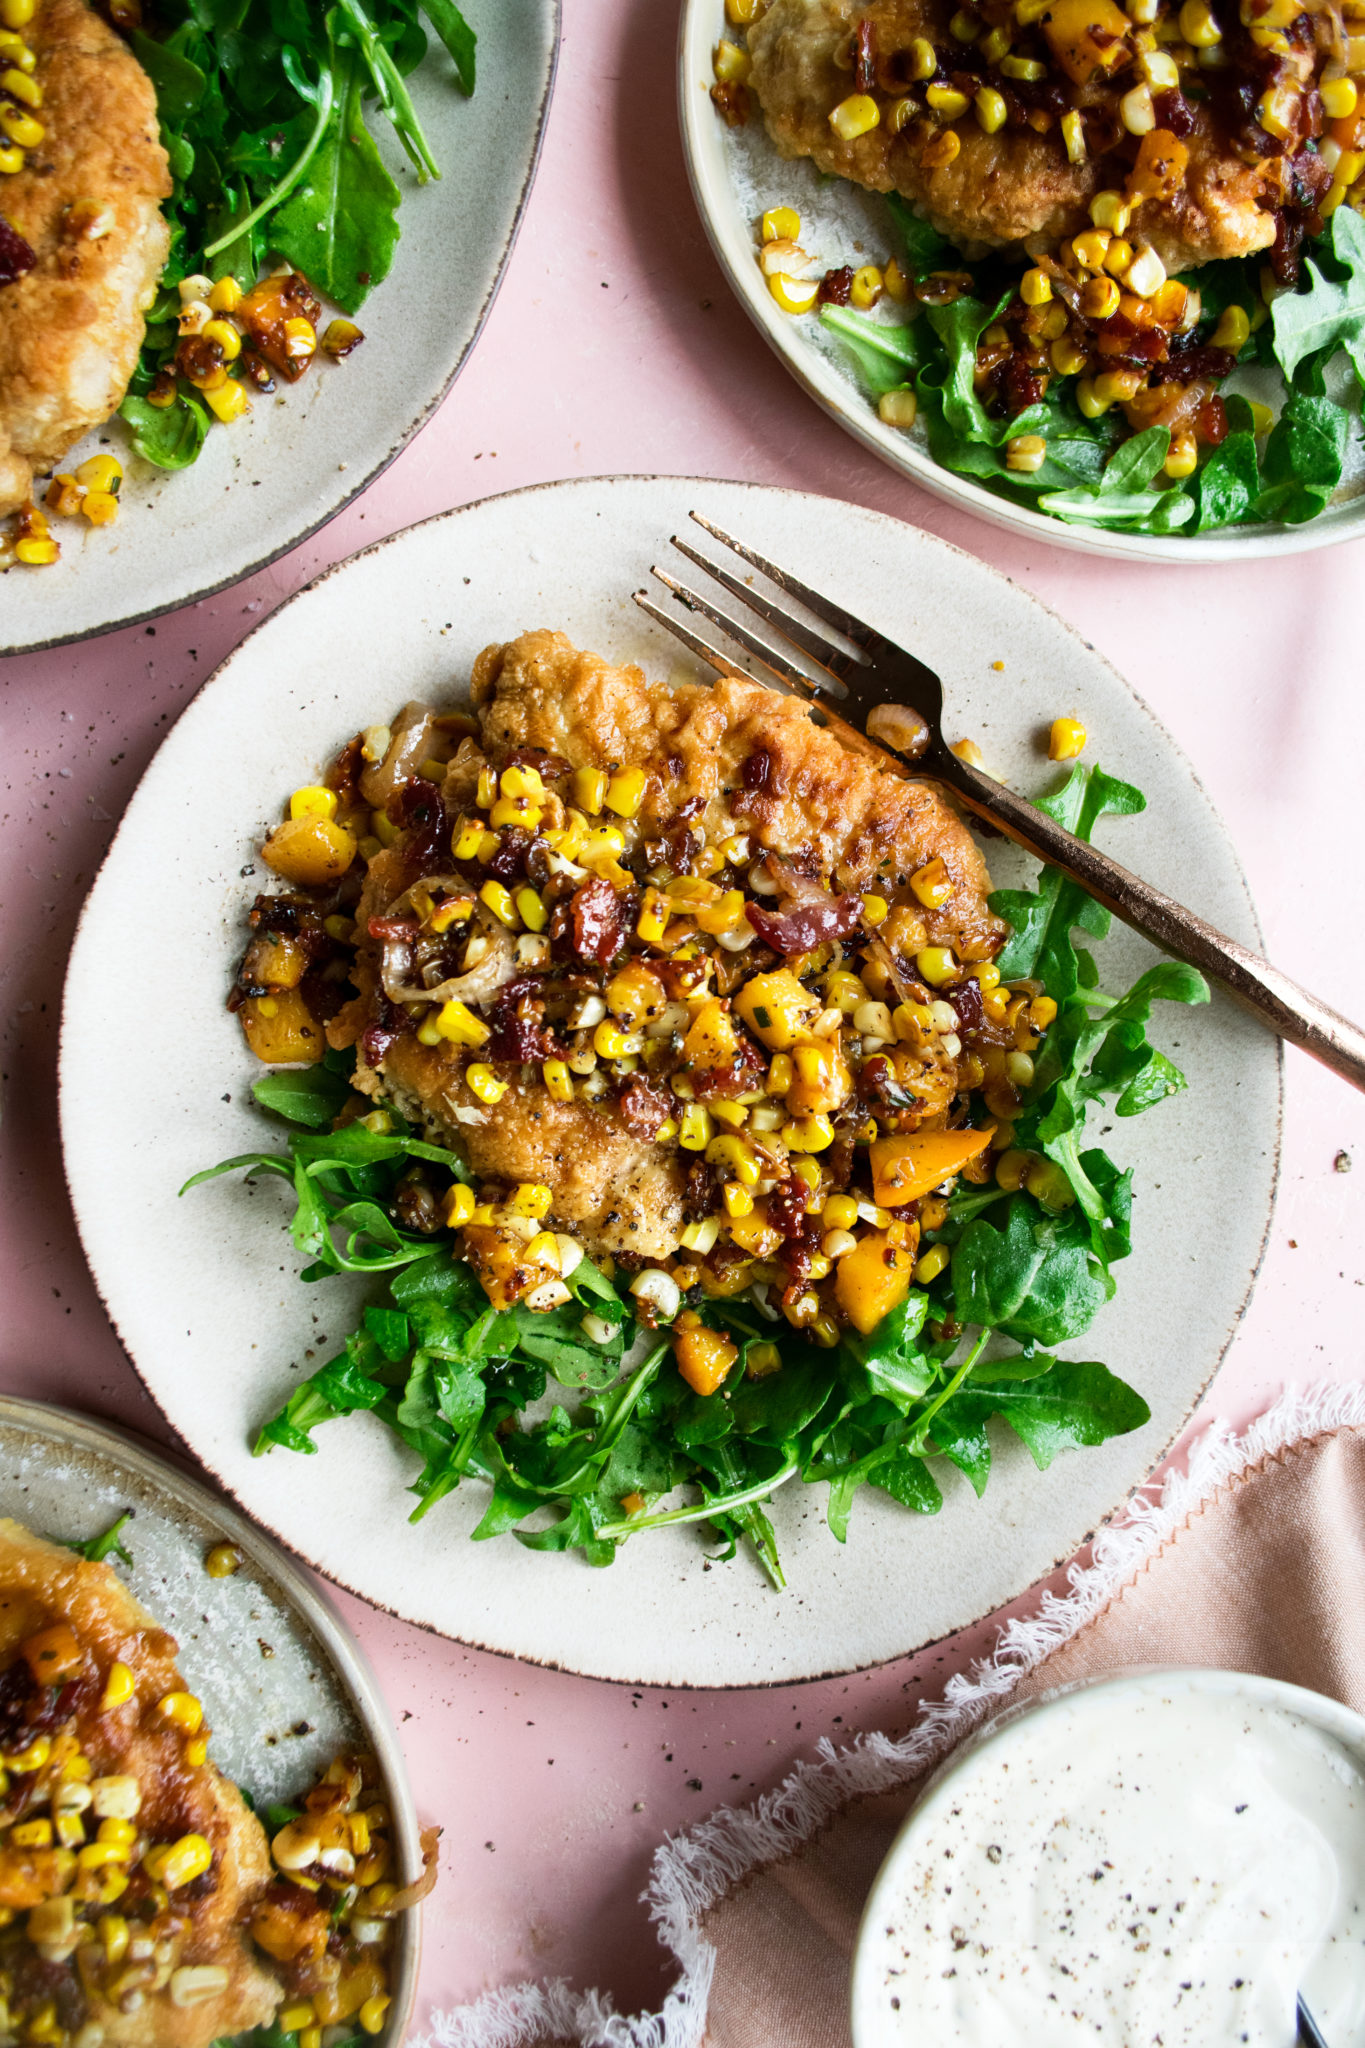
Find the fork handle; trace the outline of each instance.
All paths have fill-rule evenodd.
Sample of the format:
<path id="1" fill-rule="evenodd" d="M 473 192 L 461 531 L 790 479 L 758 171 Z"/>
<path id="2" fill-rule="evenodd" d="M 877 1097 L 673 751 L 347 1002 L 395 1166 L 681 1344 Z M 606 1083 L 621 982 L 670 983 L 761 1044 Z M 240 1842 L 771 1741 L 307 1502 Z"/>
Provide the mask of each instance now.
<path id="1" fill-rule="evenodd" d="M 1071 833 L 1009 789 L 948 753 L 946 748 L 917 763 L 917 771 L 945 784 L 971 810 L 1039 859 L 1066 872 L 1115 915 L 1167 953 L 1203 971 L 1271 1031 L 1300 1048 L 1359 1089 L 1365 1092 L 1365 1031 L 1329 1007 L 1262 958 Z"/>

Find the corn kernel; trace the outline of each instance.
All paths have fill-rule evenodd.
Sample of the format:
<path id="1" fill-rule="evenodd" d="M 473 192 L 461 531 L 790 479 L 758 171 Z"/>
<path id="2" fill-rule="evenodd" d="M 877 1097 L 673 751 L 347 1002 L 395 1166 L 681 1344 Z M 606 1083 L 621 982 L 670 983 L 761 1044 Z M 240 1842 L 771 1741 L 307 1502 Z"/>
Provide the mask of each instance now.
<path id="1" fill-rule="evenodd" d="M 600 814 L 607 791 L 609 778 L 600 770 L 589 768 L 576 770 L 572 778 L 572 788 L 575 800 L 588 815 L 596 816 Z"/>
<path id="2" fill-rule="evenodd" d="M 290 797 L 289 812 L 291 820 L 321 818 L 330 821 L 336 817 L 338 806 L 337 794 L 329 788 L 307 786 L 296 789 Z"/>
<path id="3" fill-rule="evenodd" d="M 440 1037 L 452 1043 L 476 1047 L 485 1043 L 491 1034 L 488 1026 L 462 1002 L 456 999 L 449 999 L 442 1006 L 435 1018 L 435 1028 Z"/>
<path id="4" fill-rule="evenodd" d="M 751 68 L 751 60 L 747 52 L 738 45 L 726 39 L 722 39 L 717 44 L 713 53 L 713 74 L 719 84 L 742 84 L 747 78 Z"/>
<path id="5" fill-rule="evenodd" d="M 541 823 L 543 811 L 541 806 L 524 797 L 510 797 L 503 796 L 495 800 L 489 812 L 489 824 L 495 831 L 515 826 L 534 833 Z"/>
<path id="6" fill-rule="evenodd" d="M 1015 81 L 1034 83 L 1040 82 L 1046 75 L 1046 65 L 1038 60 L 1011 55 L 1002 59 L 999 66 L 1002 75 Z"/>
<path id="7" fill-rule="evenodd" d="M 1319 90 L 1325 114 L 1331 119 L 1345 119 L 1356 112 L 1358 101 L 1358 87 L 1353 80 L 1344 77 L 1320 82 Z"/>
<path id="8" fill-rule="evenodd" d="M 826 1150 L 834 1141 L 834 1126 L 827 1115 L 817 1114 L 791 1121 L 783 1127 L 782 1136 L 790 1149 L 808 1154 Z M 793 1160 L 791 1164 L 794 1168 L 798 1162 Z"/>
<path id="9" fill-rule="evenodd" d="M 1086 146 L 1083 122 L 1080 113 L 1073 109 L 1062 116 L 1061 123 L 1062 136 L 1068 159 L 1072 164 L 1080 164 L 1086 160 Z"/>
<path id="10" fill-rule="evenodd" d="M 936 856 L 912 876 L 910 883 L 912 891 L 921 904 L 928 908 L 938 908 L 952 899 L 954 892 L 954 884 L 942 857 Z"/>
<path id="11" fill-rule="evenodd" d="M 933 987 L 946 985 L 957 977 L 958 964 L 951 949 L 940 947 L 929 947 L 921 950 L 916 956 L 916 970 L 920 979 Z"/>
<path id="12" fill-rule="evenodd" d="M 25 537 L 14 543 L 14 554 L 17 561 L 28 566 L 49 566 L 60 558 L 60 544 L 49 537 Z"/>
<path id="13" fill-rule="evenodd" d="M 950 1254 L 948 1247 L 941 1245 L 935 1245 L 925 1252 L 918 1260 L 912 1270 L 912 1277 L 916 1284 L 925 1285 L 939 1276 L 949 1264 Z"/>
<path id="14" fill-rule="evenodd" d="M 249 399 L 245 386 L 240 380 L 229 378 L 219 386 L 202 391 L 203 398 L 220 423 L 229 424 L 241 417 L 249 407 Z"/>
<path id="15" fill-rule="evenodd" d="M 1222 31 L 1205 0 L 1185 0 L 1178 17 L 1182 39 L 1197 49 L 1215 47 L 1222 39 Z"/>
<path id="16" fill-rule="evenodd" d="M 910 282 L 897 258 L 891 258 L 883 270 L 883 280 L 887 294 L 894 302 L 902 304 L 908 303 L 912 295 Z"/>
<path id="17" fill-rule="evenodd" d="M 50 1847 L 53 1839 L 52 1823 L 47 1818 L 39 1819 L 18 1823 L 10 1831 L 10 1839 L 16 1847 L 24 1849 Z"/>
<path id="18" fill-rule="evenodd" d="M 882 393 L 877 402 L 878 417 L 885 424 L 906 432 L 914 426 L 918 415 L 918 397 L 912 386 L 900 386 Z"/>
<path id="19" fill-rule="evenodd" d="M 876 128 L 880 121 L 880 110 L 875 99 L 866 94 L 855 94 L 849 96 L 836 105 L 829 115 L 829 125 L 842 141 L 852 141 Z"/>
<path id="20" fill-rule="evenodd" d="M 1087 732 L 1083 724 L 1071 717 L 1059 717 L 1052 722 L 1049 737 L 1049 759 L 1055 762 L 1071 760 L 1078 757 L 1086 746 Z"/>
<path id="21" fill-rule="evenodd" d="M 1034 474 L 1041 468 L 1046 458 L 1046 443 L 1042 435 L 1030 435 L 1014 436 L 1006 444 L 1006 465 L 1010 470 L 1025 474 Z"/>
<path id="22" fill-rule="evenodd" d="M 687 1103 L 684 1108 L 679 1125 L 679 1142 L 682 1148 L 695 1151 L 704 1151 L 711 1142 L 713 1134 L 713 1123 L 709 1113 L 704 1106 L 696 1103 Z"/>
<path id="23" fill-rule="evenodd" d="M 754 1205 L 754 1198 L 748 1189 L 736 1182 L 725 1182 L 722 1188 L 722 1197 L 727 1215 L 733 1218 L 744 1217 L 752 1212 Z"/>
<path id="24" fill-rule="evenodd" d="M 203 1716 L 202 1705 L 196 1697 L 184 1691 L 176 1691 L 167 1694 L 158 1702 L 158 1711 L 163 1717 L 190 1734 L 196 1733 L 202 1725 Z"/>
<path id="25" fill-rule="evenodd" d="M 465 1078 L 469 1087 L 479 1100 L 490 1106 L 499 1102 L 506 1093 L 510 1083 L 498 1078 L 490 1067 L 482 1063 L 475 1063 L 466 1069 Z"/>
<path id="26" fill-rule="evenodd" d="M 544 930 L 548 922 L 548 913 L 537 890 L 528 885 L 517 890 L 515 897 L 515 906 L 522 923 L 528 931 L 539 932 Z"/>
<path id="27" fill-rule="evenodd" d="M 376 1993 L 364 2002 L 359 2009 L 358 2017 L 363 2031 L 372 2035 L 377 2035 L 382 2031 L 391 1999 L 385 1994 Z M 734 4 L 734 0 L 728 0 L 728 4 Z"/>
<path id="28" fill-rule="evenodd" d="M 1223 311 L 1216 326 L 1212 340 L 1212 346 L 1237 353 L 1246 344 L 1250 333 L 1250 320 L 1248 314 L 1240 305 L 1230 304 Z"/>
<path id="29" fill-rule="evenodd" d="M 314 2005 L 308 2001 L 301 2001 L 284 2007 L 278 2015 L 278 2024 L 284 2033 L 297 2033 L 314 2024 L 316 2020 Z"/>
<path id="30" fill-rule="evenodd" d="M 427 922 L 432 932 L 445 933 L 454 923 L 467 921 L 473 914 L 473 898 L 468 896 L 447 897 L 431 911 Z"/>
<path id="31" fill-rule="evenodd" d="M 790 314 L 799 315 L 810 311 L 818 298 L 819 282 L 798 279 L 784 273 L 776 273 L 767 277 L 770 294 L 782 310 Z"/>
<path id="32" fill-rule="evenodd" d="M 993 87 L 983 86 L 976 93 L 974 103 L 977 121 L 984 133 L 994 134 L 1002 128 L 1007 117 L 1007 107 L 1003 96 Z"/>
<path id="33" fill-rule="evenodd" d="M 1173 434 L 1163 466 L 1164 473 L 1174 480 L 1180 480 L 1194 473 L 1198 462 L 1198 450 L 1195 438 L 1191 433 Z"/>
<path id="34" fill-rule="evenodd" d="M 572 1100 L 573 1092 L 572 1078 L 566 1064 L 561 1060 L 548 1060 L 542 1063 L 542 1078 L 551 1098 L 564 1103 Z"/>
<path id="35" fill-rule="evenodd" d="M 850 303 L 859 310 L 870 310 L 879 302 L 884 290 L 883 272 L 875 265 L 864 265 L 855 271 L 850 288 Z"/>
<path id="36" fill-rule="evenodd" d="M 100 1822 L 96 1839 L 102 1843 L 112 1844 L 121 1848 L 131 1847 L 137 1837 L 138 1830 L 132 1821 L 121 1818 L 107 1818 Z"/>
<path id="37" fill-rule="evenodd" d="M 619 816 L 631 819 L 638 813 L 648 786 L 648 778 L 645 772 L 637 767 L 620 771 L 609 780 L 603 799 L 606 807 Z"/>
<path id="38" fill-rule="evenodd" d="M 298 2037 L 298 2048 L 322 2048 L 323 2034 L 321 2027 L 315 2025 L 302 2030 Z"/>
<path id="39" fill-rule="evenodd" d="M 232 313 L 240 303 L 244 294 L 235 277 L 226 275 L 215 282 L 208 296 L 208 303 L 212 311 L 219 314 Z"/>
<path id="40" fill-rule="evenodd" d="M 1049 354 L 1052 367 L 1057 374 L 1065 377 L 1079 375 L 1087 366 L 1089 359 L 1087 350 L 1064 334 L 1051 342 Z"/>
<path id="41" fill-rule="evenodd" d="M 765 244 L 777 240 L 798 241 L 801 229 L 800 215 L 791 207 L 780 207 L 766 210 L 761 217 L 760 228 L 762 240 Z"/>
<path id="42" fill-rule="evenodd" d="M 1053 287 L 1049 274 L 1039 266 L 1025 271 L 1020 282 L 1020 296 L 1024 304 L 1031 307 L 1044 305 L 1053 299 Z"/>
<path id="43" fill-rule="evenodd" d="M 184 1745 L 183 1758 L 186 1765 L 191 1768 L 200 1768 L 205 1765 L 208 1759 L 208 1742 L 202 1735 L 192 1739 Z"/>
<path id="44" fill-rule="evenodd" d="M 520 922 L 515 902 L 510 892 L 502 883 L 490 878 L 480 889 L 480 899 L 503 924 L 516 930 Z"/>
<path id="45" fill-rule="evenodd" d="M 1259 439 L 1270 432 L 1275 423 L 1274 412 L 1267 406 L 1253 400 L 1251 405 L 1253 434 Z"/>
<path id="46" fill-rule="evenodd" d="M 1086 318 L 1093 320 L 1108 320 L 1119 310 L 1121 294 L 1118 282 L 1109 275 L 1101 275 L 1087 280 L 1081 288 L 1080 303 L 1081 311 Z"/>
<path id="47" fill-rule="evenodd" d="M 1140 136 L 1152 132 L 1156 125 L 1156 117 L 1152 96 L 1152 90 L 1145 82 L 1132 88 L 1120 98 L 1119 106 L 1120 117 L 1124 127 L 1129 133 Z"/>
<path id="48" fill-rule="evenodd" d="M 1149 299 L 1167 282 L 1167 275 L 1164 264 L 1155 250 L 1149 246 L 1144 246 L 1130 265 L 1126 273 L 1125 282 L 1128 291 L 1142 299 Z"/>
<path id="49" fill-rule="evenodd" d="M 43 1769 L 52 1757 L 52 1743 L 50 1738 L 44 1735 L 35 1738 L 21 1750 L 7 1754 L 5 1758 L 5 1764 L 11 1772 L 25 1774 Z"/>
<path id="50" fill-rule="evenodd" d="M 515 1214 L 538 1220 L 548 1214 L 553 1200 L 552 1191 L 548 1185 L 537 1183 L 523 1183 L 518 1185 L 507 1206 Z"/>
<path id="51" fill-rule="evenodd" d="M 476 1203 L 473 1189 L 466 1184 L 456 1182 L 445 1196 L 444 1213 L 447 1226 L 452 1229 L 463 1228 L 472 1219 Z"/>

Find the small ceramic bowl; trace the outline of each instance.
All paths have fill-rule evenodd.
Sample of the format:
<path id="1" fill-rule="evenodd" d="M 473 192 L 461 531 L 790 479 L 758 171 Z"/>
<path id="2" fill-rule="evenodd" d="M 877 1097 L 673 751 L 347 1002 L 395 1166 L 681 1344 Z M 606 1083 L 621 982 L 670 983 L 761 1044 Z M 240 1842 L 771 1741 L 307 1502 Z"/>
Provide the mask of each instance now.
<path id="1" fill-rule="evenodd" d="M 854 1952 L 851 1995 L 853 2048 L 901 2048 L 922 2038 L 971 2048 L 1048 2002 L 1049 2048 L 1073 2039 L 1098 2048 L 1128 2048 L 1131 2041 L 1279 2040 L 1280 2012 L 1302 1990 L 1326 2039 L 1345 2048 L 1365 2040 L 1365 1991 L 1356 1944 L 1365 1952 L 1365 1915 L 1331 1860 L 1330 1828 L 1356 1840 L 1365 1799 L 1365 1719 L 1329 1697 L 1269 1678 L 1220 1670 L 1143 1668 L 1048 1693 L 1007 1711 L 965 1742 L 930 1780 L 891 1848 L 868 1898 Z M 1309 1902 L 1297 1931 L 1258 1921 L 1258 1882 L 1270 1863 L 1286 1901 Z M 1116 1774 L 1141 1802 L 1144 1833 L 1124 1857 L 1114 1816 Z M 1182 1944 L 1181 1975 L 1157 2010 L 1150 1969 Z M 1323 1953 L 1312 1914 L 1319 1907 L 1335 1929 L 1344 1911 L 1351 1931 Z M 1236 2002 L 1236 2033 L 1216 2031 L 1229 1992 Z M 1174 1731 L 1185 1746 L 1163 1764 L 1159 1746 Z M 1200 1852 L 1187 1872 L 1178 1863 L 1181 1836 Z M 1018 1871 L 1016 1896 L 1009 1895 L 1011 1861 Z M 1030 1823 L 1017 1818 L 1036 1792 Z M 1237 1756 L 1236 1776 L 1216 1761 Z M 1035 1945 L 1033 1929 L 1058 1930 Z"/>

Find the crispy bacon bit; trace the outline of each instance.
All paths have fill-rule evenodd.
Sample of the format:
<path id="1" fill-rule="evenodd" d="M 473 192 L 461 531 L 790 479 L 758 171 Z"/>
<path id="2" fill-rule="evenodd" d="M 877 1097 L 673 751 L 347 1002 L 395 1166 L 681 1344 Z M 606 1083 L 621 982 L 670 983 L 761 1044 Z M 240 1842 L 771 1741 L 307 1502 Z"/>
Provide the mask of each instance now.
<path id="1" fill-rule="evenodd" d="M 737 127 L 746 124 L 749 112 L 749 96 L 747 88 L 742 82 L 715 82 L 710 89 L 710 96 L 718 111 L 728 126 Z"/>
<path id="2" fill-rule="evenodd" d="M 825 941 L 843 938 L 857 926 L 861 915 L 861 899 L 854 894 L 835 898 L 823 891 L 824 901 L 809 900 L 782 912 L 768 912 L 751 902 L 746 905 L 745 915 L 758 936 L 778 952 L 786 956 L 810 951 Z"/>
<path id="3" fill-rule="evenodd" d="M 766 1068 L 763 1056 L 749 1040 L 743 1039 L 731 1063 L 725 1066 L 697 1070 L 690 1075 L 696 1097 L 700 1101 L 733 1099 L 750 1092 L 759 1085 Z"/>
<path id="4" fill-rule="evenodd" d="M 1166 379 L 1182 384 L 1188 384 L 1198 381 L 1219 381 L 1230 373 L 1237 360 L 1234 352 L 1205 345 L 1195 344 L 1182 348 L 1178 345 L 1182 337 L 1176 337 L 1170 353 Z"/>
<path id="5" fill-rule="evenodd" d="M 952 991 L 952 1005 L 958 1016 L 960 1031 L 968 1033 L 980 1030 L 983 1019 L 982 991 L 979 983 L 973 979 L 967 979 Z"/>
<path id="6" fill-rule="evenodd" d="M 872 94 L 876 84 L 876 52 L 874 23 L 865 16 L 859 23 L 854 35 L 854 74 L 856 91 L 861 94 Z"/>
<path id="7" fill-rule="evenodd" d="M 777 794 L 774 776 L 774 759 L 768 748 L 760 746 L 747 756 L 741 767 L 741 777 L 744 790 L 753 793 L 765 793 L 772 787 Z"/>
<path id="8" fill-rule="evenodd" d="M 1172 87 L 1153 94 L 1153 103 L 1159 125 L 1178 137 L 1183 138 L 1191 133 L 1194 127 L 1194 110 L 1177 87 Z"/>
<path id="9" fill-rule="evenodd" d="M 420 927 L 415 919 L 403 916 L 396 917 L 378 916 L 370 918 L 367 929 L 370 937 L 385 943 L 391 942 L 409 944 L 415 940 Z"/>
<path id="10" fill-rule="evenodd" d="M 817 303 L 844 306 L 850 302 L 853 279 L 852 267 L 846 265 L 826 272 L 820 283 L 817 296 Z"/>
<path id="11" fill-rule="evenodd" d="M 711 1214 L 716 1205 L 717 1190 L 715 1176 L 703 1159 L 697 1158 L 688 1167 L 684 1189 L 683 1212 L 688 1221 L 700 1221 Z"/>
<path id="12" fill-rule="evenodd" d="M 386 815 L 394 826 L 410 835 L 403 848 L 405 866 L 417 876 L 438 860 L 444 861 L 448 848 L 450 826 L 437 785 L 423 778 L 414 777 L 399 785 L 387 802 Z"/>
<path id="13" fill-rule="evenodd" d="M 631 1135 L 643 1139 L 653 1139 L 671 1114 L 671 1099 L 667 1091 L 637 1074 L 628 1077 L 617 1099 L 618 1112 Z"/>
<path id="14" fill-rule="evenodd" d="M 857 1086 L 859 1099 L 870 1106 L 886 1111 L 923 1108 L 923 1101 L 905 1088 L 897 1077 L 892 1063 L 885 1055 L 877 1054 L 866 1060 L 858 1075 Z"/>
<path id="15" fill-rule="evenodd" d="M 769 1223 L 788 1240 L 800 1238 L 805 1224 L 805 1205 L 810 1196 L 810 1188 L 798 1175 L 791 1175 L 774 1189 L 767 1199 L 766 1212 Z"/>
<path id="16" fill-rule="evenodd" d="M 553 1032 L 546 1026 L 542 982 L 534 976 L 524 976 L 507 984 L 501 989 L 489 1020 L 491 1035 L 483 1050 L 483 1058 L 494 1062 L 533 1063 L 564 1057 L 565 1049 Z"/>
<path id="17" fill-rule="evenodd" d="M 526 873 L 527 862 L 532 843 L 532 836 L 526 828 L 514 825 L 503 829 L 498 847 L 486 864 L 487 872 L 503 882 L 509 882 Z"/>
<path id="18" fill-rule="evenodd" d="M 14 282 L 35 267 L 37 259 L 28 241 L 0 214 L 0 287 Z"/>
<path id="19" fill-rule="evenodd" d="M 376 1018 L 361 1035 L 360 1046 L 363 1058 L 369 1067 L 377 1069 L 395 1040 L 412 1026 L 412 1014 L 405 1006 L 392 1003 L 386 995 L 377 992 L 375 999 Z"/>
<path id="20" fill-rule="evenodd" d="M 595 877 L 580 885 L 571 899 L 572 944 L 575 952 L 584 961 L 601 966 L 609 964 L 624 944 L 627 916 L 625 900 L 606 877 Z"/>

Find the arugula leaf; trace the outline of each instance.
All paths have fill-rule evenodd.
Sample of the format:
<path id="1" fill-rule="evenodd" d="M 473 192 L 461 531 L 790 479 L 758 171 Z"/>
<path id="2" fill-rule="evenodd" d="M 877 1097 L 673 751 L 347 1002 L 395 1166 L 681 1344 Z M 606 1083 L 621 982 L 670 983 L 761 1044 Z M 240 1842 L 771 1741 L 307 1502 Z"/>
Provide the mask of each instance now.
<path id="1" fill-rule="evenodd" d="M 1290 394 L 1267 441 L 1262 463 L 1264 486 L 1255 508 L 1260 517 L 1299 525 L 1317 516 L 1327 505 L 1341 479 L 1350 419 L 1344 408 L 1329 399 L 1294 390 Z"/>
<path id="2" fill-rule="evenodd" d="M 198 400 L 181 393 L 169 408 L 154 407 L 143 397 L 130 392 L 119 406 L 119 414 L 133 430 L 131 437 L 134 449 L 143 459 L 161 468 L 174 472 L 187 467 L 197 460 L 208 430 L 209 416 L 207 410 Z"/>
<path id="3" fill-rule="evenodd" d="M 1033 891 L 1001 890 L 990 896 L 990 907 L 1011 925 L 1011 933 L 996 963 L 1004 979 L 1038 979 L 1059 1004 L 1074 995 L 1079 985 L 1079 961 L 1070 933 L 1078 929 L 1095 939 L 1104 938 L 1111 924 L 1110 912 L 1059 870 L 1045 865 Z M 1131 816 L 1146 810 L 1145 798 L 1136 788 L 1096 767 L 1078 763 L 1058 790 L 1036 800 L 1036 807 L 1077 837 L 1089 842 L 1100 818 L 1106 815 Z"/>
<path id="4" fill-rule="evenodd" d="M 1012 288 L 991 305 L 965 295 L 946 306 L 929 306 L 922 315 L 942 345 L 947 359 L 947 374 L 939 395 L 945 421 L 966 439 L 995 447 L 1019 435 L 1037 432 L 1049 423 L 1049 409 L 1044 403 L 1034 404 L 1010 419 L 990 419 L 975 389 L 976 350 L 981 334 L 998 317 L 1013 296 Z"/>
<path id="5" fill-rule="evenodd" d="M 121 1533 L 131 1519 L 131 1511 L 124 1511 L 102 1535 L 82 1541 L 67 1539 L 56 1539 L 64 1547 L 78 1554 L 87 1561 L 95 1563 L 106 1561 L 110 1556 L 115 1556 L 129 1568 L 133 1566 L 133 1558 L 120 1540 Z"/>
<path id="6" fill-rule="evenodd" d="M 854 359 L 866 391 L 875 398 L 912 381 L 926 358 L 918 325 L 879 322 L 850 308 L 828 305 L 820 309 L 821 326 L 835 334 Z"/>
<path id="7" fill-rule="evenodd" d="M 1291 386 L 1300 367 L 1311 357 L 1343 348 L 1350 358 L 1358 379 L 1365 384 L 1365 221 L 1350 205 L 1338 207 L 1331 215 L 1326 234 L 1317 245 L 1319 262 L 1306 253 L 1302 271 L 1307 287 L 1277 295 L 1270 307 L 1274 354 Z"/>
<path id="8" fill-rule="evenodd" d="M 423 9 L 452 59 L 461 90 L 468 96 L 474 93 L 476 81 L 476 34 L 452 0 L 423 0 Z"/>
<path id="9" fill-rule="evenodd" d="M 911 276 L 917 280 L 929 272 L 945 267 L 950 257 L 956 260 L 956 255 L 947 239 L 918 215 L 899 194 L 887 194 L 888 208 L 899 231 L 908 257 Z"/>
<path id="10" fill-rule="evenodd" d="M 261 1105 L 292 1122 L 312 1128 L 329 1127 L 351 1096 L 351 1084 L 348 1077 L 325 1064 L 319 1064 L 302 1070 L 280 1070 L 269 1073 L 253 1084 L 251 1093 Z"/>
<path id="11" fill-rule="evenodd" d="M 1194 530 L 1200 532 L 1253 518 L 1260 489 L 1260 479 L 1251 406 L 1245 398 L 1230 393 L 1224 400 L 1231 431 L 1220 446 L 1212 450 L 1194 479 L 1198 511 Z"/>
<path id="12" fill-rule="evenodd" d="M 1147 1403 L 1136 1392 L 1096 1361 L 1079 1362 L 1037 1354 L 1025 1361 L 1026 1377 L 1017 1377 L 1009 1370 L 1017 1361 L 1003 1361 L 1000 1367 L 980 1366 L 945 1406 L 935 1424 L 935 1439 L 947 1455 L 954 1456 L 945 1439 L 950 1440 L 961 1464 L 975 1485 L 983 1457 L 988 1472 L 990 1453 L 984 1423 L 998 1415 L 1025 1444 L 1037 1468 L 1044 1471 L 1062 1451 L 1094 1446 L 1143 1426 L 1151 1417 Z"/>
<path id="13" fill-rule="evenodd" d="M 1016 1196 L 1010 1201 L 1003 1232 L 984 1216 L 967 1225 L 952 1255 L 951 1271 L 956 1317 L 960 1323 L 999 1330 L 1014 1339 L 1052 1345 L 1083 1333 L 1113 1291 L 1113 1283 L 1087 1243 L 1081 1244 L 1069 1223 L 1046 1215 L 1029 1198 Z"/>
<path id="14" fill-rule="evenodd" d="M 359 60 L 352 52 L 338 56 L 335 66 L 336 94 L 304 178 L 274 216 L 270 230 L 273 247 L 348 313 L 357 312 L 370 290 L 388 275 L 399 237 L 396 215 L 402 194 L 385 168 L 362 118 Z"/>

